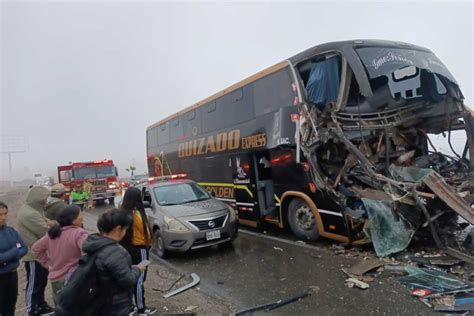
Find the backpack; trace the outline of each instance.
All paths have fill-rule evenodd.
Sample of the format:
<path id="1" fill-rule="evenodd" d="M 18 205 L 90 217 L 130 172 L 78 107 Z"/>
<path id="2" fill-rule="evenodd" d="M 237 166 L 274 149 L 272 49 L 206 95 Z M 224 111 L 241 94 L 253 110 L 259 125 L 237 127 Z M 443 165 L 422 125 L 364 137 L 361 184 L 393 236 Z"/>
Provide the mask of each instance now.
<path id="1" fill-rule="evenodd" d="M 59 293 L 59 303 L 56 310 L 56 315 L 68 315 L 72 316 L 79 315 L 103 315 L 107 314 L 106 310 L 110 309 L 111 303 L 111 298 L 110 291 L 105 284 L 101 284 L 100 275 L 99 271 L 95 262 L 99 252 L 95 252 L 93 255 L 86 254 L 81 257 L 77 268 L 66 282 L 65 286 Z"/>

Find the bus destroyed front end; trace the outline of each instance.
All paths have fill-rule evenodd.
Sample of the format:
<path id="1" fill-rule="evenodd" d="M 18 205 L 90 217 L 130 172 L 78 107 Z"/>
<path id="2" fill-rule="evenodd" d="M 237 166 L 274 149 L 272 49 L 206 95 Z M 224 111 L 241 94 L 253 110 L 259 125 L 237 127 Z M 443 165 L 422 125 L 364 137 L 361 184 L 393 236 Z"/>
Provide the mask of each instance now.
<path id="1" fill-rule="evenodd" d="M 311 101 L 312 94 L 308 92 L 308 102 L 302 105 L 301 145 L 304 153 L 311 165 L 313 178 L 317 187 L 331 197 L 338 200 L 347 222 L 349 234 L 354 242 L 367 238 L 371 240 L 378 255 L 383 257 L 404 250 L 413 239 L 431 238 L 445 253 L 474 263 L 474 258 L 467 255 L 471 250 L 465 239 L 474 220 L 474 161 L 470 156 L 474 151 L 474 120 L 471 112 L 462 102 L 463 97 L 454 78 L 432 52 L 398 48 L 364 47 L 354 49 L 364 66 L 372 95 L 364 96 L 360 93 L 350 66 L 339 65 L 343 70 L 340 77 L 337 101 L 320 104 Z M 452 152 L 442 151 L 432 139 L 434 135 L 444 135 Z M 454 143 L 452 134 L 464 133 L 463 144 Z M 323 73 L 332 70 L 327 65 L 321 69 L 314 69 L 327 78 Z M 316 98 L 320 100 L 325 91 L 320 91 Z"/>

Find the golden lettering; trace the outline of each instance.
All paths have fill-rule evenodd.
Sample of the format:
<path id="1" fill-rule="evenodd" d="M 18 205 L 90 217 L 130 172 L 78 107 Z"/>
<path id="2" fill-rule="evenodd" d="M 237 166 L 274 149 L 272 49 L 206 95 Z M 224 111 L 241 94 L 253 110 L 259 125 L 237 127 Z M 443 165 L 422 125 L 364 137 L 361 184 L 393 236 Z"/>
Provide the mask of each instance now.
<path id="1" fill-rule="evenodd" d="M 218 152 L 225 151 L 227 147 L 227 133 L 219 133 L 221 134 L 217 134 L 216 141 L 216 151 Z"/>
<path id="2" fill-rule="evenodd" d="M 178 156 L 179 158 L 184 157 L 186 156 L 185 149 L 185 147 L 186 143 L 183 143 L 178 145 Z"/>
<path id="3" fill-rule="evenodd" d="M 240 130 L 234 130 L 229 132 L 228 143 L 227 147 L 228 147 L 229 150 L 238 149 L 240 146 Z"/>
<path id="4" fill-rule="evenodd" d="M 212 152 L 210 153 L 212 153 L 216 151 L 215 142 L 214 143 L 214 138 L 213 136 L 209 136 L 207 140 L 206 153 Z"/>
<path id="5" fill-rule="evenodd" d="M 205 138 L 202 138 L 198 139 L 199 142 L 197 154 L 198 155 L 204 154 L 204 148 Z"/>

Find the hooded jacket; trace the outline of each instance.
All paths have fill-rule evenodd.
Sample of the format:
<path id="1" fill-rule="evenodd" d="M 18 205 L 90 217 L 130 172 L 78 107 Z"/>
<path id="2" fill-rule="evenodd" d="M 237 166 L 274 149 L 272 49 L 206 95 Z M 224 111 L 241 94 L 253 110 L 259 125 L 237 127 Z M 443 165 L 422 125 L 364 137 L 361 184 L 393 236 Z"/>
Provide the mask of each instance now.
<path id="1" fill-rule="evenodd" d="M 106 284 L 112 293 L 112 306 L 117 305 L 121 305 L 132 306 L 132 291 L 141 274 L 139 268 L 131 268 L 132 262 L 131 258 L 128 252 L 114 240 L 97 234 L 92 234 L 83 242 L 83 252 L 91 255 L 98 252 L 95 264 L 101 276 L 101 284 Z"/>
<path id="2" fill-rule="evenodd" d="M 29 250 L 23 260 L 27 262 L 35 260 L 30 250 L 33 244 L 47 233 L 48 227 L 48 221 L 44 214 L 44 207 L 51 192 L 46 187 L 36 186 L 29 191 L 25 204 L 19 209 L 17 217 L 17 230 L 21 237 L 25 242 Z"/>
<path id="3" fill-rule="evenodd" d="M 51 220 L 56 220 L 57 217 L 59 213 L 66 205 L 66 204 L 63 200 L 56 197 L 53 197 L 49 198 L 45 207 L 45 212 L 44 212 L 46 217 Z"/>

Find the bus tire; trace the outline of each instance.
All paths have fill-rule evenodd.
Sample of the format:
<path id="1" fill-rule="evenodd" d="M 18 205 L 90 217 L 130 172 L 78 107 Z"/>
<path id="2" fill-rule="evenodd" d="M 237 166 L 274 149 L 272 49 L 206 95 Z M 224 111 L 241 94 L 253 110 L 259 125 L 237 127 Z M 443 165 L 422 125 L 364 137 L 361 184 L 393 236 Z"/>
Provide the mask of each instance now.
<path id="1" fill-rule="evenodd" d="M 167 252 L 164 246 L 164 242 L 159 229 L 157 229 L 154 234 L 154 242 L 153 246 L 158 257 L 163 258 L 165 258 L 167 254 Z"/>
<path id="2" fill-rule="evenodd" d="M 292 231 L 298 238 L 306 240 L 317 240 L 319 236 L 316 219 L 309 205 L 303 200 L 298 198 L 294 198 L 290 203 L 288 207 L 288 222 L 290 227 Z"/>

